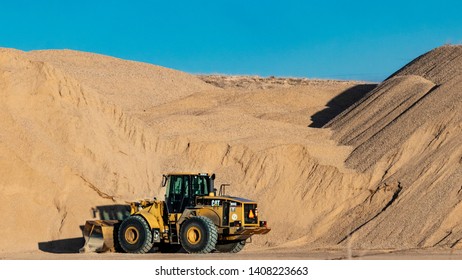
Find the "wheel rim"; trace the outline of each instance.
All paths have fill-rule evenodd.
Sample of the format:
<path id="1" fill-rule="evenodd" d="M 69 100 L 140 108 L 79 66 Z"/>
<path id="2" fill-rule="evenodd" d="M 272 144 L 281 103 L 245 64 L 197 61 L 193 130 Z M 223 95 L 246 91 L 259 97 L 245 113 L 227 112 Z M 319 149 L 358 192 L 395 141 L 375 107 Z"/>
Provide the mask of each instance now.
<path id="1" fill-rule="evenodd" d="M 125 232 L 125 240 L 130 244 L 136 244 L 139 239 L 139 232 L 137 228 L 133 226 L 131 226 L 127 228 Z"/>
<path id="2" fill-rule="evenodd" d="M 199 229 L 199 228 L 192 226 L 194 227 L 190 227 L 187 231 L 186 238 L 187 236 L 187 241 L 191 244 L 197 244 L 200 242 L 201 238 L 201 233 Z"/>

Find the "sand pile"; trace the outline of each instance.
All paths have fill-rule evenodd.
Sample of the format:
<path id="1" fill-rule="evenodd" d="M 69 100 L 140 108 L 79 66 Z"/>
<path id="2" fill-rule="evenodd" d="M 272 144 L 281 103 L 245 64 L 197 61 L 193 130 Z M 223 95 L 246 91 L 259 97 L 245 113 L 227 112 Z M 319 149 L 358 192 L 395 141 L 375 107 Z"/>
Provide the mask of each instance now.
<path id="1" fill-rule="evenodd" d="M 278 77 L 270 76 L 271 77 L 249 76 L 218 75 L 198 75 L 199 78 L 207 83 L 217 87 L 227 89 L 231 88 L 244 89 L 264 89 L 287 88 L 306 85 L 322 85 L 324 86 L 329 84 L 350 83 L 349 81 L 325 80 L 320 80 L 304 78 Z"/>
<path id="2" fill-rule="evenodd" d="M 354 233 L 350 241 L 353 247 L 378 248 L 398 248 L 444 246 L 451 247 L 460 246 L 459 242 L 462 238 L 462 230 L 460 223 L 462 207 L 460 203 L 462 196 L 462 73 L 462 46 L 445 46 L 434 50 L 418 58 L 393 75 L 349 109 L 328 124 L 334 131 L 334 137 L 342 144 L 352 146 L 353 150 L 346 161 L 347 165 L 363 173 L 371 174 L 370 188 L 372 192 L 384 191 L 394 193 L 385 208 L 371 211 L 369 205 L 372 201 L 366 201 L 345 214 L 346 219 L 337 225 L 337 229 L 343 228 Z"/>
<path id="3" fill-rule="evenodd" d="M 135 84 L 125 83 L 127 91 L 110 93 L 110 86 L 118 77 L 108 70 L 104 73 L 112 78 L 95 78 L 98 69 L 87 68 L 87 61 L 93 59 L 93 55 L 86 54 L 82 59 L 70 60 L 81 63 L 81 67 L 56 67 L 51 63 L 36 60 L 35 55 L 12 50 L 2 50 L 0 54 L 0 93 L 1 119 L 0 148 L 3 154 L 0 158 L 1 173 L 0 186 L 2 194 L 1 206 L 5 224 L 0 230 L 4 237 L 0 242 L 1 250 L 14 250 L 37 249 L 38 242 L 79 236 L 82 219 L 93 218 L 92 207 L 119 202 L 124 203 L 123 196 L 153 197 L 152 184 L 158 185 L 157 181 L 160 171 L 158 161 L 153 147 L 159 144 L 157 140 L 140 120 L 131 117 L 129 112 L 144 103 L 139 99 L 151 84 L 142 82 L 137 90 L 130 91 L 132 98 L 119 96 L 129 94 L 127 89 Z M 154 102 L 167 102 L 170 97 L 164 97 L 165 89 L 169 87 L 172 79 L 186 79 L 184 85 L 186 89 L 208 88 L 203 82 L 189 75 L 152 66 L 151 71 L 161 71 L 164 75 L 154 84 L 161 85 L 165 80 L 166 86 L 157 90 L 158 96 Z M 119 60 L 102 58 L 98 61 L 110 69 L 111 64 Z M 57 53 L 56 57 L 62 57 L 64 62 L 74 52 Z M 172 88 L 171 95 L 176 97 L 184 95 L 185 89 L 176 91 Z M 149 73 L 142 64 L 133 73 Z M 88 80 L 81 79 L 77 71 L 88 71 L 83 74 Z M 99 87 L 107 86 L 106 91 L 95 90 Z M 77 70 L 71 76 L 70 69 Z"/>
<path id="4" fill-rule="evenodd" d="M 1 228 L 0 250 L 4 252 L 35 250 L 44 242 L 60 240 L 59 247 L 71 246 L 70 242 L 81 236 L 79 227 L 84 221 L 95 217 L 94 208 L 143 198 L 162 197 L 164 190 L 160 188 L 161 174 L 169 172 L 216 172 L 218 183 L 231 183 L 228 193 L 258 200 L 261 213 L 274 229 L 268 236 L 254 238 L 254 246 L 360 247 L 452 246 L 460 234 L 457 226 L 460 173 L 461 150 L 460 139 L 460 75 L 453 75 L 454 71 L 460 71 L 460 47 L 444 47 L 419 58 L 371 91 L 375 85 L 349 81 L 311 81 L 307 79 L 206 76 L 196 76 L 152 65 L 74 51 L 49 51 L 23 52 L 5 49 L 0 50 L 0 184 L 2 215 L 7 226 Z M 329 128 L 319 128 L 327 123 Z"/>

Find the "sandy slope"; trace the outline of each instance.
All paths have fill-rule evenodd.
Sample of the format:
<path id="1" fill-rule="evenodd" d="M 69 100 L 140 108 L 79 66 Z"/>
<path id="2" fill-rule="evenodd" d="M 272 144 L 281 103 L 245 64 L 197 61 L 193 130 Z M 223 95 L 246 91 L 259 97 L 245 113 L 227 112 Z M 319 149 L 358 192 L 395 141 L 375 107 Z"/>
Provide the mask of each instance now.
<path id="1" fill-rule="evenodd" d="M 0 184 L 2 215 L 7 226 L 1 228 L 0 252 L 7 253 L 36 250 L 43 243 L 51 243 L 49 251 L 73 250 L 73 239 L 81 236 L 79 225 L 95 215 L 92 208 L 103 205 L 122 204 L 129 200 L 164 195 L 159 183 L 162 173 L 177 171 L 205 171 L 217 173 L 219 183 L 232 183 L 228 192 L 258 200 L 261 212 L 273 229 L 269 235 L 254 238 L 253 247 L 272 248 L 373 248 L 377 249 L 443 246 L 455 247 L 462 236 L 458 225 L 461 165 L 460 72 L 462 47 L 441 47 L 416 60 L 373 90 L 374 85 L 352 82 L 280 78 L 196 76 L 152 65 L 74 51 L 44 51 L 24 52 L 0 48 Z"/>
<path id="2" fill-rule="evenodd" d="M 462 232 L 460 225 L 461 216 L 462 162 L 462 46 L 445 46 L 434 50 L 418 58 L 396 73 L 352 107 L 330 123 L 328 127 L 335 130 L 334 137 L 344 144 L 353 146 L 353 150 L 346 161 L 347 165 L 360 171 L 372 174 L 371 187 L 374 192 L 385 190 L 394 194 L 386 208 L 376 212 L 367 210 L 370 200 L 360 205 L 362 219 L 345 219 L 343 225 L 354 231 L 352 246 L 370 248 L 399 248 L 443 246 L 452 248 L 461 246 Z"/>

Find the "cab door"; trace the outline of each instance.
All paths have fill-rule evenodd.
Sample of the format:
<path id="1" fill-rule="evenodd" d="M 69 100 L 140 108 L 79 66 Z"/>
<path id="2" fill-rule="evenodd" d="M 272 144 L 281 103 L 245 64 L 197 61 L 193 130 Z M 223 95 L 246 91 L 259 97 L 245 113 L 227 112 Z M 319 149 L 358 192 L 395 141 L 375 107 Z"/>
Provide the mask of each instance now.
<path id="1" fill-rule="evenodd" d="M 169 213 L 182 213 L 186 207 L 189 203 L 190 197 L 190 175 L 170 175 L 166 192 L 166 202 L 168 209 Z"/>

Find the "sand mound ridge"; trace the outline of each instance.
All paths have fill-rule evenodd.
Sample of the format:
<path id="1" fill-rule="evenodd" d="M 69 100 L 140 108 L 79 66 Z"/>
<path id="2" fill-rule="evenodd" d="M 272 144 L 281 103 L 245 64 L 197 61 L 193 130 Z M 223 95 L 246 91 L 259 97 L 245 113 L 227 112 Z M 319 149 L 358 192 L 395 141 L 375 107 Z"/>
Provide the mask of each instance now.
<path id="1" fill-rule="evenodd" d="M 0 241 L 0 250 L 4 252 L 36 250 L 42 242 L 73 239 L 82 236 L 79 227 L 87 219 L 95 218 L 94 207 L 144 198 L 162 197 L 164 189 L 160 188 L 161 173 L 184 171 L 217 173 L 219 183 L 231 183 L 230 193 L 257 200 L 261 212 L 274 230 L 268 235 L 254 239 L 254 247 L 282 246 L 395 248 L 427 246 L 456 246 L 462 234 L 458 226 L 461 164 L 460 75 L 453 75 L 454 71 L 460 71 L 460 46 L 438 48 L 411 63 L 370 92 L 372 86 L 357 82 L 317 81 L 295 80 L 216 77 L 198 77 L 166 68 L 93 54 L 73 51 L 53 51 L 23 52 L 7 49 L 0 49 L 0 119 L 2 127 L 0 134 L 0 185 L 5 226 L 0 231 L 5 238 Z M 334 113 L 339 115 L 324 128 L 318 127 L 331 119 Z M 434 69 L 442 64 L 434 61 L 439 59 L 446 62 L 439 71 Z M 451 63 L 446 63 L 450 51 Z"/>
<path id="2" fill-rule="evenodd" d="M 353 150 L 346 160 L 347 165 L 360 171 L 372 174 L 370 186 L 374 192 L 383 188 L 393 187 L 394 194 L 388 206 L 376 213 L 372 212 L 361 222 L 346 221 L 345 226 L 352 229 L 352 246 L 371 248 L 399 248 L 445 246 L 452 247 L 459 246 L 462 235 L 460 224 L 461 214 L 462 164 L 462 46 L 445 46 L 436 49 L 420 57 L 404 67 L 327 125 L 334 130 L 334 138 L 343 144 L 352 146 Z M 367 208 L 369 201 L 365 201 L 360 207 Z"/>

